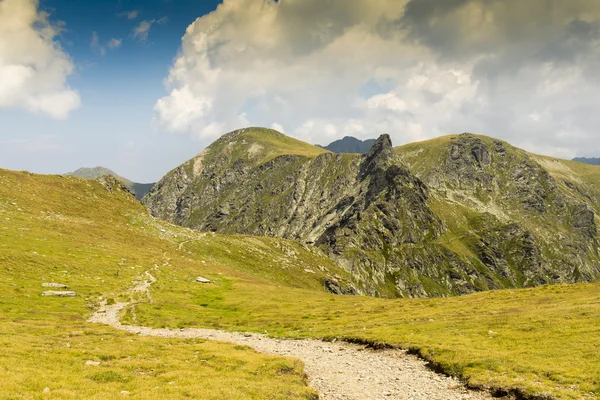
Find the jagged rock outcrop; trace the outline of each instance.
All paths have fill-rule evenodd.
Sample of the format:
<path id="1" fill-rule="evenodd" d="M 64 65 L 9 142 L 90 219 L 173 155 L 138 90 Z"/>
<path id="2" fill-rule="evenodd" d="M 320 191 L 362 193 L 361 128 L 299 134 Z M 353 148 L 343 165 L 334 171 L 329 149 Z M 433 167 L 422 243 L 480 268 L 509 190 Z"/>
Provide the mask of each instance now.
<path id="1" fill-rule="evenodd" d="M 595 208 L 578 197 L 565 192 L 562 184 L 531 156 L 501 141 L 469 134 L 455 136 L 433 144 L 417 144 L 394 150 L 389 135 L 381 135 L 366 155 L 334 154 L 270 130 L 251 128 L 226 134 L 196 157 L 171 172 L 157 184 L 143 201 L 155 216 L 195 229 L 218 232 L 273 236 L 293 239 L 319 247 L 355 276 L 360 291 L 379 296 L 444 296 L 481 290 L 593 279 L 600 278 Z M 343 293 L 333 282 L 323 282 L 332 292 Z"/>
<path id="2" fill-rule="evenodd" d="M 549 166 L 563 173 L 568 170 L 564 160 L 554 160 L 550 163 L 499 140 L 471 134 L 462 134 L 397 148 L 398 155 L 433 189 L 432 197 L 445 208 L 454 208 L 461 217 L 469 220 L 467 229 L 454 229 L 453 235 L 463 235 L 462 243 L 488 268 L 495 269 L 501 279 L 511 285 L 526 286 L 557 282 L 573 282 L 600 278 L 599 245 L 596 221 L 598 213 L 594 208 L 599 199 L 598 192 L 571 171 L 569 177 L 579 183 L 557 178 L 545 166 Z M 416 146 L 422 149 L 435 149 L 434 156 L 424 164 L 415 151 Z M 455 223 L 456 216 L 441 218 L 447 223 Z"/>

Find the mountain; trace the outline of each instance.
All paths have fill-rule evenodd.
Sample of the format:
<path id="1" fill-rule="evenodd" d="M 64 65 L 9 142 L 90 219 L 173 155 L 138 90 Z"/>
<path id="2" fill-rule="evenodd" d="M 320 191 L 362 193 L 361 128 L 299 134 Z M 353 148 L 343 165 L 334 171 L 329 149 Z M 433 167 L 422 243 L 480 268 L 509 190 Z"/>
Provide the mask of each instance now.
<path id="1" fill-rule="evenodd" d="M 155 183 L 148 183 L 146 184 L 133 182 L 117 174 L 110 169 L 99 166 L 94 168 L 80 168 L 73 172 L 68 173 L 64 175 L 74 176 L 87 179 L 97 179 L 106 175 L 111 175 L 118 179 L 125 184 L 125 186 L 129 188 L 139 201 L 151 190 Z"/>
<path id="2" fill-rule="evenodd" d="M 600 165 L 600 158 L 594 158 L 576 157 L 578 158 L 574 158 L 573 161 L 587 164 L 592 165 Z"/>
<path id="3" fill-rule="evenodd" d="M 405 380 L 406 360 L 379 362 L 360 347 L 343 345 L 347 342 L 407 349 L 428 361 L 436 370 L 461 378 L 469 387 L 517 399 L 597 399 L 600 358 L 597 351 L 600 305 L 600 283 L 546 286 L 529 289 L 492 291 L 444 299 L 382 299 L 369 297 L 331 295 L 332 289 L 345 290 L 344 282 L 360 283 L 314 246 L 278 238 L 196 232 L 151 217 L 148 212 L 119 180 L 108 175 L 91 182 L 69 176 L 41 175 L 0 169 L 0 334 L 2 345 L 0 399 L 26 398 L 97 399 L 128 397 L 143 399 L 318 399 L 315 387 L 340 391 L 337 376 L 349 377 L 350 388 L 362 387 L 358 372 L 368 359 L 380 394 L 390 387 L 388 377 Z M 435 395 L 442 381 L 428 372 L 429 379 L 419 378 L 415 393 L 421 398 L 467 398 L 471 393 L 452 382 L 450 396 Z M 277 146 L 309 160 L 330 155 L 311 155 L 313 149 L 283 138 Z M 76 297 L 43 297 L 51 283 L 66 286 Z M 585 169 L 575 171 L 587 186 L 595 167 L 566 162 Z M 563 178 L 572 173 L 559 161 L 552 170 Z M 378 164 L 373 158 L 364 159 L 365 170 Z M 262 354 L 265 348 L 287 357 Z M 335 346 L 342 344 L 345 351 L 341 359 Z M 319 380 L 331 385 L 308 386 Z M 212 283 L 196 282 L 200 275 Z M 312 343 L 286 339 L 312 339 Z M 382 350 L 385 358 L 395 350 Z M 294 357 L 306 360 L 308 367 Z"/>
<path id="4" fill-rule="evenodd" d="M 342 139 L 337 140 L 322 148 L 330 151 L 334 153 L 348 153 L 363 154 L 368 152 L 375 143 L 377 139 L 370 139 L 362 141 L 354 137 L 347 136 Z"/>
<path id="5" fill-rule="evenodd" d="M 165 176 L 143 200 L 153 215 L 177 224 L 199 230 L 287 238 L 314 245 L 327 253 L 355 277 L 366 294 L 384 297 L 418 297 L 454 295 L 486 290 L 595 280 L 600 278 L 600 261 L 597 226 L 600 203 L 600 174 L 587 165 L 530 154 L 496 139 L 471 134 L 453 135 L 393 149 L 389 135 L 382 135 L 367 154 L 335 154 L 271 130 L 250 128 L 226 134 L 204 151 Z"/>

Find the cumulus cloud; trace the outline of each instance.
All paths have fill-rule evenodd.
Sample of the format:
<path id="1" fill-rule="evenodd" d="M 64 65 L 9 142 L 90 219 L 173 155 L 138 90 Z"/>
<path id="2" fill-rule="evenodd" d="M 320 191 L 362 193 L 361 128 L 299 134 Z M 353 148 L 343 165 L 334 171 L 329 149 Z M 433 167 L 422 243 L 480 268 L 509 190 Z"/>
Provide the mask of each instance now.
<path id="1" fill-rule="evenodd" d="M 148 38 L 150 30 L 154 24 L 164 24 L 169 20 L 165 17 L 159 19 L 145 20 L 140 22 L 140 24 L 135 27 L 133 31 L 133 37 L 141 41 L 146 41 Z"/>
<path id="2" fill-rule="evenodd" d="M 350 8 L 345 0 L 225 0 L 215 11 L 199 18 L 188 27 L 182 39 L 182 47 L 165 81 L 168 94 L 156 102 L 155 123 L 168 131 L 188 133 L 207 140 L 244 125 L 276 126 L 301 139 L 322 144 L 348 134 L 363 138 L 389 132 L 397 144 L 455 132 L 474 131 L 506 139 L 532 150 L 568 157 L 594 146 L 600 117 L 592 110 L 600 108 L 598 68 L 600 64 L 600 3 L 586 0 L 531 0 L 516 2 L 500 0 L 354 0 Z"/>
<path id="3" fill-rule="evenodd" d="M 65 119 L 70 112 L 80 106 L 80 99 L 78 93 L 70 88 L 66 80 L 73 70 L 73 63 L 69 57 L 54 39 L 60 33 L 60 26 L 50 23 L 47 14 L 38 10 L 38 0 L 1 0 L 0 5 L 0 107 L 14 107 L 45 114 L 58 119 Z"/>

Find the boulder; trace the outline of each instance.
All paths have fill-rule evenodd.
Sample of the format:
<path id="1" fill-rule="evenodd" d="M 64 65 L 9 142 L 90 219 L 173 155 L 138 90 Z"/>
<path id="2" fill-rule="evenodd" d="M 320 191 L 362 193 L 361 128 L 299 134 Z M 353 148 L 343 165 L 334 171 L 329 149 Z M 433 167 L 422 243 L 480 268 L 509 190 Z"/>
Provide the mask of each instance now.
<path id="1" fill-rule="evenodd" d="M 61 289 L 67 289 L 68 286 L 64 284 L 54 283 L 42 283 L 42 287 L 56 288 Z"/>
<path id="2" fill-rule="evenodd" d="M 53 297 L 75 297 L 76 293 L 73 291 L 46 291 L 42 293 L 42 296 Z"/>
<path id="3" fill-rule="evenodd" d="M 196 282 L 203 283 L 211 283 L 211 281 L 205 278 L 201 277 L 197 277 L 196 280 Z"/>

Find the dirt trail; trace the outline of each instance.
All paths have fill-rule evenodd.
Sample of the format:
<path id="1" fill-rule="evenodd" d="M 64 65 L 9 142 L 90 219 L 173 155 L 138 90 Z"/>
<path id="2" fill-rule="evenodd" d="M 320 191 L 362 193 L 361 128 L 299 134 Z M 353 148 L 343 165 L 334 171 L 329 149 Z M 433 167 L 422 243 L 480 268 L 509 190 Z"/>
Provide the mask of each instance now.
<path id="1" fill-rule="evenodd" d="M 181 329 L 162 329 L 120 324 L 119 312 L 133 303 L 129 302 L 108 305 L 105 300 L 88 321 L 109 325 L 115 328 L 140 335 L 175 338 L 201 338 L 228 342 L 250 346 L 262 353 L 300 358 L 305 364 L 305 369 L 312 387 L 319 391 L 321 400 L 365 400 L 388 399 L 423 400 L 461 400 L 466 399 L 477 400 L 492 399 L 490 394 L 469 390 L 456 379 L 437 374 L 427 368 L 424 361 L 401 350 L 370 350 L 362 346 L 345 343 L 333 343 L 314 340 L 290 340 L 269 338 L 261 334 L 235 333 L 216 330 L 191 328 Z M 149 288 L 157 280 L 147 271 L 130 291 L 131 295 L 144 292 L 150 297 Z"/>

